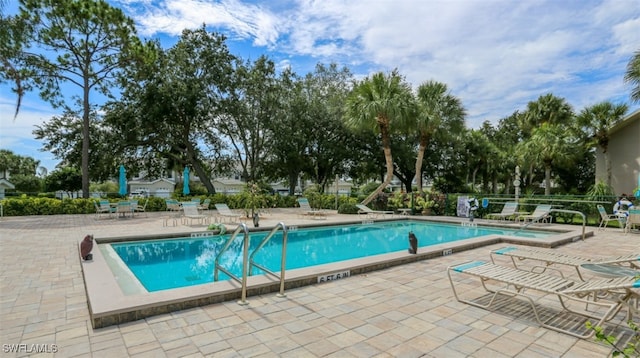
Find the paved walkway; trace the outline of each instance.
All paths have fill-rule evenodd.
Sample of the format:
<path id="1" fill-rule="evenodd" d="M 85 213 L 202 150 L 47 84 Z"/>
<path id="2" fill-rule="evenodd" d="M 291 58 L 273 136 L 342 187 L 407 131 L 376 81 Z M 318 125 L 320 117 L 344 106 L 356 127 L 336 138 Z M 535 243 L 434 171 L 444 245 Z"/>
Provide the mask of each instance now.
<path id="1" fill-rule="evenodd" d="M 161 216 L 153 214 L 132 219 L 97 219 L 92 215 L 10 217 L 0 218 L 0 341 L 3 346 L 1 356 L 32 356 L 37 350 L 56 351 L 60 357 L 184 357 L 449 357 L 604 357 L 610 353 L 610 348 L 592 340 L 583 340 L 539 327 L 528 315 L 506 310 L 489 311 L 458 303 L 453 297 L 445 271 L 448 265 L 468 260 L 487 259 L 489 250 L 505 245 L 500 244 L 321 284 L 288 290 L 285 300 L 273 294 L 249 297 L 250 305 L 244 306 L 229 302 L 180 311 L 119 325 L 94 330 L 90 325 L 86 298 L 76 243 L 86 234 L 92 233 L 99 237 L 168 232 L 201 231 L 202 227 L 163 227 Z M 622 254 L 640 250 L 640 234 L 622 235 L 619 230 L 608 229 L 586 240 L 559 247 L 559 251 L 590 256 Z M 260 223 L 268 227 L 281 220 L 290 225 L 313 221 L 299 218 L 292 212 L 278 211 Z M 331 215 L 329 220 L 354 220 L 353 216 Z M 624 319 L 619 319 L 620 327 L 624 332 Z"/>

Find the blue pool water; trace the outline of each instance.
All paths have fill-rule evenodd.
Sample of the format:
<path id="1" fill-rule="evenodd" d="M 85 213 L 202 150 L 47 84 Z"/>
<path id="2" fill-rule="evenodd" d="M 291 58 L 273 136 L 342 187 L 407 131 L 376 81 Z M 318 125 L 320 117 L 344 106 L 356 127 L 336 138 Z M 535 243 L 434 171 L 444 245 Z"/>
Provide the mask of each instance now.
<path id="1" fill-rule="evenodd" d="M 286 269 L 293 269 L 388 253 L 408 250 L 408 233 L 412 230 L 417 237 L 420 247 L 494 234 L 528 237 L 545 237 L 550 233 L 530 231 L 517 232 L 515 230 L 477 227 L 410 221 L 398 221 L 356 225 L 329 226 L 288 231 Z M 215 258 L 229 236 L 223 236 L 112 243 L 111 246 L 131 271 L 148 291 L 156 291 L 213 282 L 213 268 Z M 255 261 L 273 271 L 280 272 L 282 245 L 282 233 L 278 232 L 255 256 Z M 220 259 L 220 264 L 239 278 L 242 273 L 242 235 L 238 235 L 231 247 Z M 267 232 L 251 233 L 249 253 L 256 247 L 265 236 Z M 220 272 L 220 280 L 230 279 L 224 273 Z M 260 271 L 254 268 L 254 274 L 260 274 Z"/>

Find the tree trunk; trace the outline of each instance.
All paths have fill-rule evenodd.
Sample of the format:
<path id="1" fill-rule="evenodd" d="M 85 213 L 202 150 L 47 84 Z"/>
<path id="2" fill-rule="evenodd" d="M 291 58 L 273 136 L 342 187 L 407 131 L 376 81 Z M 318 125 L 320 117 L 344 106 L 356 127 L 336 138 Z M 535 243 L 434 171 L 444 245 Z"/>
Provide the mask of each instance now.
<path id="1" fill-rule="evenodd" d="M 424 154 L 428 141 L 428 137 L 425 135 L 420 135 L 420 141 L 419 148 L 417 156 L 415 168 L 416 172 L 415 176 L 415 180 L 417 187 L 417 192 L 420 193 L 422 192 L 422 172 L 421 170 L 423 162 Z"/>
<path id="2" fill-rule="evenodd" d="M 412 186 L 412 180 L 408 179 L 407 179 L 403 181 L 402 180 L 400 181 L 404 184 L 405 188 L 405 192 L 407 193 L 411 193 L 413 191 Z"/>
<path id="3" fill-rule="evenodd" d="M 200 162 L 196 156 L 196 152 L 194 147 L 190 141 L 185 141 L 187 162 L 184 165 L 191 164 L 193 168 L 200 180 L 207 190 L 208 194 L 216 194 L 215 189 L 212 183 L 210 178 L 210 174 L 206 172 Z"/>
<path id="4" fill-rule="evenodd" d="M 550 191 L 551 183 L 550 185 L 551 170 L 551 166 L 552 165 L 548 164 L 546 165 L 545 166 L 545 195 L 548 196 L 550 195 Z"/>
<path id="5" fill-rule="evenodd" d="M 298 177 L 298 173 L 291 173 L 290 172 L 288 181 L 289 187 L 289 195 L 295 195 L 295 188 L 297 184 Z"/>
<path id="6" fill-rule="evenodd" d="M 472 172 L 472 179 L 471 186 L 472 192 L 475 192 L 475 183 L 477 172 L 479 168 L 477 167 L 475 167 Z"/>
<path id="7" fill-rule="evenodd" d="M 195 160 L 190 164 L 192 165 L 194 170 L 200 179 L 201 183 L 204 185 L 207 190 L 208 194 L 215 194 L 216 192 L 214 187 L 209 176 L 205 171 L 203 167 L 201 166 L 199 161 Z"/>
<path id="8" fill-rule="evenodd" d="M 380 120 L 380 129 L 386 165 L 386 176 L 384 180 L 380 186 L 366 198 L 362 202 L 361 204 L 366 205 L 369 203 L 386 188 L 391 181 L 393 177 L 393 161 L 391 152 L 388 125 L 388 121 Z"/>
<path id="9" fill-rule="evenodd" d="M 606 171 L 606 185 L 611 188 L 611 163 L 607 147 L 603 147 L 603 155 Z"/>
<path id="10" fill-rule="evenodd" d="M 82 130 L 83 136 L 81 165 L 82 187 L 82 194 L 85 199 L 89 198 L 89 159 L 90 137 L 90 123 L 89 86 L 88 79 L 85 75 L 84 82 L 83 105 L 83 126 Z"/>

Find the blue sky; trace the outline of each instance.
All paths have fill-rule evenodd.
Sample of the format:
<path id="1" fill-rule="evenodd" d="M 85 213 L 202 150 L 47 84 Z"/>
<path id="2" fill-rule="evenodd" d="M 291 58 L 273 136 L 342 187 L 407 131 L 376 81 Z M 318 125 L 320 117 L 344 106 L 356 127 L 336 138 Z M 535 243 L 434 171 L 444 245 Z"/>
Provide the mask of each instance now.
<path id="1" fill-rule="evenodd" d="M 586 107 L 605 100 L 630 104 L 630 113 L 640 106 L 629 101 L 630 87 L 623 82 L 625 68 L 634 52 L 640 50 L 640 1 L 636 0 L 439 0 L 348 0 L 271 0 L 267 1 L 215 0 L 111 0 L 112 5 L 119 7 L 135 21 L 139 35 L 144 38 L 159 38 L 167 48 L 175 43 L 183 28 L 196 28 L 205 23 L 208 29 L 226 34 L 231 52 L 245 59 L 255 59 L 264 53 L 281 67 L 291 66 L 296 73 L 303 75 L 311 71 L 317 62 L 347 65 L 357 77 L 397 68 L 415 88 L 424 81 L 435 80 L 447 84 L 452 94 L 460 98 L 468 113 L 467 127 L 478 128 L 485 119 L 494 123 L 518 110 L 523 110 L 528 102 L 548 93 L 565 98 L 577 112 Z M 28 93 L 17 119 L 13 120 L 15 97 L 5 85 L 0 87 L 0 148 L 36 158 L 49 170 L 53 170 L 57 162 L 50 153 L 39 151 L 41 143 L 33 139 L 32 129 L 58 113 L 38 98 L 37 93 Z M 16 1 L 11 1 L 8 8 L 16 8 Z"/>

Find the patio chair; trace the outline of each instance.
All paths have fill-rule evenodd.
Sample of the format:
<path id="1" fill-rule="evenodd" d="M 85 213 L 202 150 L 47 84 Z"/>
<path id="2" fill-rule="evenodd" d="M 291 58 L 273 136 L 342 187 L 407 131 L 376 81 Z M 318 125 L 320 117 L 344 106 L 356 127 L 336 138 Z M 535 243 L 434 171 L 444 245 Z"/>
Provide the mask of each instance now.
<path id="1" fill-rule="evenodd" d="M 94 206 L 96 211 L 96 215 L 98 218 L 102 216 L 102 214 L 106 214 L 110 215 L 112 212 L 111 207 L 108 201 L 106 201 L 106 205 L 103 205 L 101 201 L 100 203 L 94 200 Z"/>
<path id="2" fill-rule="evenodd" d="M 585 257 L 565 254 L 556 250 L 527 247 L 505 247 L 490 251 L 491 262 L 495 264 L 495 257 L 501 256 L 505 256 L 510 258 L 515 268 L 522 268 L 518 266 L 518 262 L 525 260 L 541 261 L 544 265 L 533 265 L 531 271 L 541 273 L 545 271 L 552 265 L 564 265 L 574 267 L 580 280 L 584 281 L 580 269 L 582 264 L 615 264 L 619 265 L 628 264 L 632 267 L 640 268 L 640 252 L 632 253 L 627 255 L 603 257 Z"/>
<path id="3" fill-rule="evenodd" d="M 194 201 L 189 202 L 183 202 L 182 205 L 183 214 L 182 221 L 185 225 L 188 221 L 191 226 L 194 220 L 197 220 L 199 224 L 203 225 L 210 223 L 210 218 L 207 216 L 199 213 L 197 205 Z"/>
<path id="4" fill-rule="evenodd" d="M 177 200 L 173 199 L 165 199 L 166 206 L 166 210 L 172 212 L 178 212 L 182 210 L 180 204 Z"/>
<path id="5" fill-rule="evenodd" d="M 130 199 L 129 201 L 131 206 L 131 210 L 132 216 L 135 216 L 135 213 L 138 206 L 138 200 L 136 199 Z"/>
<path id="6" fill-rule="evenodd" d="M 599 213 L 601 217 L 601 221 L 599 225 L 599 230 L 605 230 L 607 226 L 609 221 L 619 220 L 618 219 L 620 218 L 615 214 L 607 214 L 606 210 L 602 205 L 598 204 L 597 207 Z"/>
<path id="7" fill-rule="evenodd" d="M 326 219 L 326 212 L 317 209 L 313 209 L 309 203 L 307 198 L 298 198 L 297 200 L 299 204 L 301 210 L 300 215 L 304 217 L 305 216 L 309 216 L 313 218 L 314 219 Z"/>
<path id="8" fill-rule="evenodd" d="M 640 209 L 631 209 L 629 210 L 628 211 L 628 215 L 626 219 L 626 224 L 624 228 L 625 234 L 630 232 L 632 228 L 636 227 L 636 226 L 640 227 Z"/>
<path id="9" fill-rule="evenodd" d="M 202 211 L 209 210 L 209 208 L 211 200 L 209 199 L 205 199 L 198 207 L 198 209 Z"/>
<path id="10" fill-rule="evenodd" d="M 126 217 L 128 213 L 129 215 L 133 216 L 133 210 L 130 202 L 128 201 L 121 201 L 117 203 L 116 210 L 115 212 L 117 216 Z"/>
<path id="11" fill-rule="evenodd" d="M 503 207 L 501 212 L 499 213 L 490 213 L 486 215 L 486 219 L 497 218 L 495 219 L 505 220 L 509 218 L 514 217 L 517 215 L 516 211 L 518 206 L 517 202 L 506 202 Z"/>
<path id="12" fill-rule="evenodd" d="M 393 216 L 394 212 L 392 211 L 383 211 L 373 210 L 366 206 L 367 205 L 357 204 L 356 206 L 359 210 L 358 214 L 361 215 L 366 215 L 368 219 L 369 218 L 377 218 L 381 214 L 383 218 L 388 214 Z"/>
<path id="13" fill-rule="evenodd" d="M 149 199 L 150 198 L 147 198 L 144 203 L 143 205 L 136 204 L 135 208 L 134 206 L 134 211 L 137 212 L 144 212 L 146 217 L 147 216 L 148 216 L 146 212 L 146 207 L 148 203 Z"/>
<path id="14" fill-rule="evenodd" d="M 220 222 L 222 222 L 226 219 L 228 219 L 230 223 L 233 222 L 237 222 L 237 220 L 242 218 L 243 216 L 244 215 L 240 214 L 234 212 L 229 208 L 227 204 L 217 203 L 215 206 L 218 213 L 219 219 L 220 217 Z"/>
<path id="15" fill-rule="evenodd" d="M 516 217 L 516 221 L 521 221 L 524 223 L 531 222 L 529 223 L 540 222 L 549 222 L 550 224 L 552 218 L 549 214 L 553 206 L 550 205 L 538 205 L 535 209 L 531 214 L 520 215 Z"/>
<path id="16" fill-rule="evenodd" d="M 537 322 L 543 327 L 577 337 L 586 339 L 594 335 L 595 331 L 585 328 L 584 324 L 576 323 L 575 317 L 568 318 L 558 313 L 571 313 L 595 320 L 594 326 L 599 326 L 615 317 L 623 307 L 627 307 L 629 319 L 632 312 L 637 311 L 634 301 L 640 298 L 637 290 L 640 286 L 640 281 L 632 276 L 602 279 L 595 279 L 585 282 L 575 281 L 554 275 L 550 275 L 520 270 L 514 268 L 501 266 L 481 261 L 472 261 L 448 267 L 447 272 L 451 287 L 456 300 L 480 308 L 487 309 L 497 302 L 497 296 L 502 295 L 510 297 L 521 296 L 530 306 Z M 464 298 L 459 294 L 453 279 L 454 274 L 464 274 L 479 278 L 482 286 L 490 295 L 472 299 Z M 547 295 L 555 295 L 558 299 L 563 311 L 553 314 L 541 314 L 539 306 L 534 300 L 540 297 L 534 291 Z M 496 288 L 488 287 L 492 280 L 500 284 Z M 465 284 L 465 296 L 469 296 L 468 284 Z M 583 331 L 579 332 L 578 327 L 582 327 Z"/>

